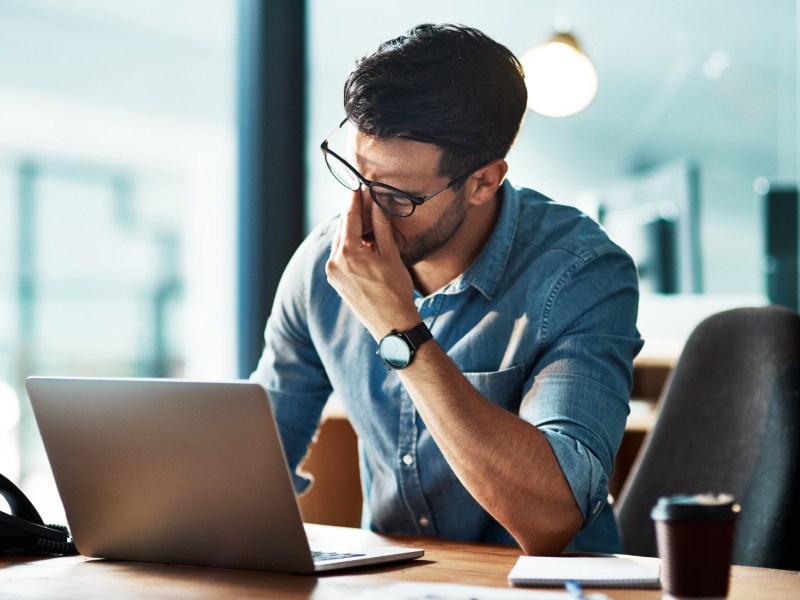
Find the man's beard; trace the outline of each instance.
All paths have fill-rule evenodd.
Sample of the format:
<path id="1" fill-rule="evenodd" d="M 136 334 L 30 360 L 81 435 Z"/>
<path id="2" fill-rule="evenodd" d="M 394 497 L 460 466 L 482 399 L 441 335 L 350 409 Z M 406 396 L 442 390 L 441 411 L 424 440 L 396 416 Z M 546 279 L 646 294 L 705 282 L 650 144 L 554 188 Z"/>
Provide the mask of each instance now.
<path id="1" fill-rule="evenodd" d="M 411 268 L 415 264 L 428 258 L 446 244 L 460 228 L 466 218 L 467 210 L 466 196 L 463 186 L 456 194 L 455 201 L 449 210 L 443 214 L 441 218 L 428 229 L 407 240 L 396 240 L 402 261 L 407 268 Z"/>

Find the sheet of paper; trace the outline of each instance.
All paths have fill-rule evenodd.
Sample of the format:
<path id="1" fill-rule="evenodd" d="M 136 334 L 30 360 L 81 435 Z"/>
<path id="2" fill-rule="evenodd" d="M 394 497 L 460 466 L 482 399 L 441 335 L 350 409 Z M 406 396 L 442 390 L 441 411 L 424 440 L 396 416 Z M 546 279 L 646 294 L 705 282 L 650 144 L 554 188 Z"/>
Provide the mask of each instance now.
<path id="1" fill-rule="evenodd" d="M 362 590 L 363 598 L 378 598 L 385 600 L 569 600 L 575 597 L 565 592 L 495 588 L 486 586 L 480 586 L 457 584 L 418 582 L 405 582 L 378 588 L 367 588 Z"/>

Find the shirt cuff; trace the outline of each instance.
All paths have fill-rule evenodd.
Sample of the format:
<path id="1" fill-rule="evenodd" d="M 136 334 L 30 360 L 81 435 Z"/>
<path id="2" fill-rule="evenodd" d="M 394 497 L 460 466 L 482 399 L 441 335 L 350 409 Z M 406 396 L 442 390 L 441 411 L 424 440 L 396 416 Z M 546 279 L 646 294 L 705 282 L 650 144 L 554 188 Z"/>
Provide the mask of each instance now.
<path id="1" fill-rule="evenodd" d="M 571 488 L 578 506 L 584 517 L 584 523 L 582 529 L 588 527 L 601 512 L 608 500 L 608 486 L 609 478 L 599 459 L 585 446 L 578 441 L 560 433 L 551 430 L 541 429 L 548 441 Z"/>

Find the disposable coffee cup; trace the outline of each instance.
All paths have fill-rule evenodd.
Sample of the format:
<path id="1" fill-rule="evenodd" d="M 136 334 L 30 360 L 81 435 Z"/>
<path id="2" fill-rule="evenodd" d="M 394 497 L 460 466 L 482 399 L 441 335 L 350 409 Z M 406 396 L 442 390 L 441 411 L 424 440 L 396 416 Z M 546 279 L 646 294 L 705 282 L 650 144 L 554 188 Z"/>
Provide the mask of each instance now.
<path id="1" fill-rule="evenodd" d="M 728 591 L 736 522 L 740 509 L 733 496 L 726 494 L 699 494 L 695 495 L 683 495 L 661 498 L 651 512 L 651 516 L 655 523 L 658 553 L 662 563 L 661 570 L 662 587 L 666 597 L 683 599 L 694 598 L 726 598 Z"/>

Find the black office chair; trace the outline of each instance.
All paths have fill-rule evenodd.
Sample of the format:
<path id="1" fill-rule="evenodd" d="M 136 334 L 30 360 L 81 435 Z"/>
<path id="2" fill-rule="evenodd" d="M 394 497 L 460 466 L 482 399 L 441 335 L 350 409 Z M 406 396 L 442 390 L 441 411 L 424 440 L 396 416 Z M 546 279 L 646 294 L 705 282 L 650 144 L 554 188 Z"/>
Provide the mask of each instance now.
<path id="1" fill-rule="evenodd" d="M 739 308 L 715 314 L 699 324 L 691 334 L 661 396 L 658 421 L 646 439 L 616 504 L 624 553 L 657 557 L 655 531 L 649 514 L 659 497 L 681 493 L 724 492 L 734 494 L 741 506 L 733 559 L 733 564 L 800 570 L 800 494 L 797 487 L 800 470 L 800 315 L 787 309 L 773 306 L 756 308 Z"/>

